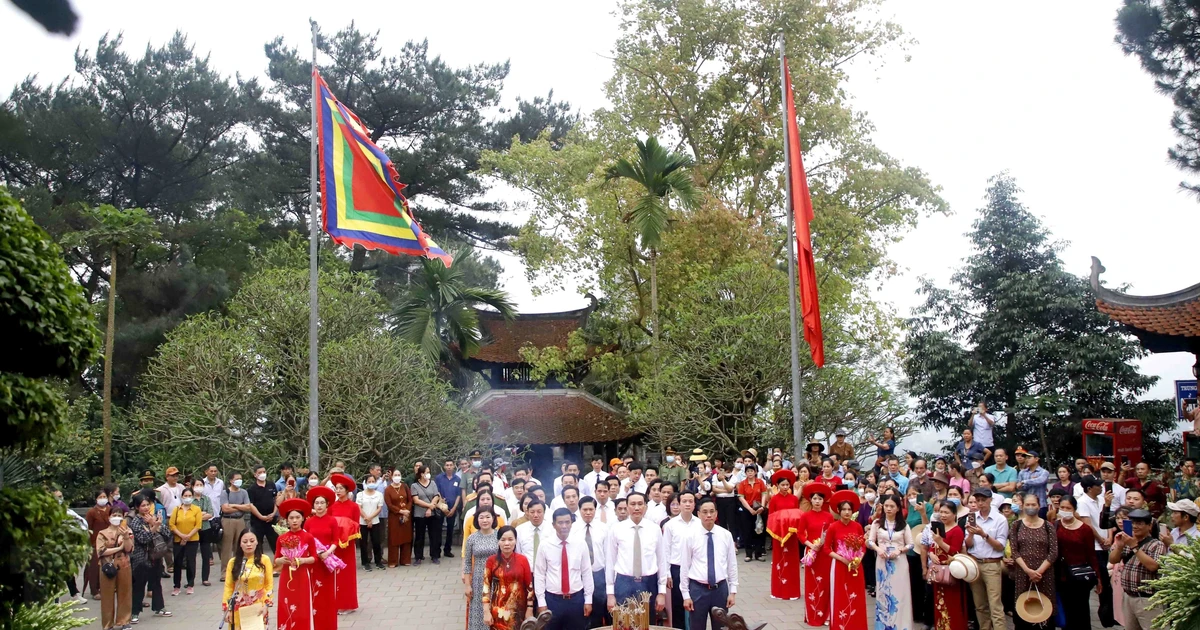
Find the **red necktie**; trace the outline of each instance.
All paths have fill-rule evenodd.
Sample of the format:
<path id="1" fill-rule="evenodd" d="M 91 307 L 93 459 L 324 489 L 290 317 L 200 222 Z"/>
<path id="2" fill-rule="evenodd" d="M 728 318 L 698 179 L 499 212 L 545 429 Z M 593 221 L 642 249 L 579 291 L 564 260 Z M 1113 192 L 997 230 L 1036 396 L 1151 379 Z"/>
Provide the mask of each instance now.
<path id="1" fill-rule="evenodd" d="M 567 596 L 571 595 L 569 576 L 567 545 L 564 540 L 562 544 L 561 575 L 561 587 L 563 596 Z"/>

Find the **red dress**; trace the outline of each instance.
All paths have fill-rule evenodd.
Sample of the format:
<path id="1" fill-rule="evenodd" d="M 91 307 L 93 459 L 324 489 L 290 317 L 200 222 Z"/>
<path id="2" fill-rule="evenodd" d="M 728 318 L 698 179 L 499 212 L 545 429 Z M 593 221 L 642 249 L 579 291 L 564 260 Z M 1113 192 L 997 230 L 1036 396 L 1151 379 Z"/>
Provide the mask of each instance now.
<path id="1" fill-rule="evenodd" d="M 832 564 L 830 587 L 832 595 L 831 600 L 830 625 L 832 630 L 861 630 L 867 627 L 867 600 L 865 590 L 865 571 L 860 565 L 852 571 L 844 564 L 835 560 Z M 846 555 L 845 548 L 858 551 L 856 555 L 860 558 L 865 550 L 865 537 L 863 527 L 855 521 L 845 524 L 839 519 L 828 525 L 826 536 L 826 546 L 830 552 L 840 554 L 843 558 L 854 557 Z"/>
<path id="2" fill-rule="evenodd" d="M 934 623 L 933 630 L 966 630 L 968 623 L 966 591 L 962 582 L 955 580 L 953 584 L 947 586 L 933 584 Z M 944 553 L 934 545 L 929 548 L 933 563 L 948 564 L 953 556 L 961 551 L 965 538 L 965 533 L 960 527 L 955 526 L 947 530 L 944 540 L 949 545 L 949 551 Z"/>
<path id="3" fill-rule="evenodd" d="M 828 621 L 829 605 L 829 582 L 832 560 L 829 554 L 830 547 L 828 543 L 819 549 L 812 564 L 804 569 L 805 591 L 805 623 L 811 626 L 824 626 Z M 826 529 L 834 520 L 833 515 L 826 510 L 810 510 L 803 515 L 799 534 L 804 542 L 818 542 Z"/>
<path id="4" fill-rule="evenodd" d="M 321 630 L 337 630 L 337 609 L 335 593 L 338 576 L 327 568 L 322 560 L 312 565 L 311 577 L 312 581 L 312 600 L 314 627 Z M 304 530 L 323 545 L 337 548 L 339 540 L 339 528 L 335 517 L 328 512 L 323 516 L 311 516 L 304 522 Z"/>
<path id="5" fill-rule="evenodd" d="M 801 555 L 799 549 L 803 546 L 799 539 L 800 524 L 803 514 L 799 509 L 799 498 L 792 494 L 778 494 L 769 501 L 767 530 L 775 542 L 772 546 L 771 597 L 778 599 L 792 600 L 801 598 L 800 569 Z"/>
<path id="6" fill-rule="evenodd" d="M 313 598 L 312 575 L 315 566 L 322 563 L 317 554 L 315 538 L 308 532 L 302 530 L 298 532 L 287 532 L 279 536 L 276 546 L 275 566 L 280 567 L 279 560 L 284 557 L 295 557 L 313 558 L 316 562 L 299 566 L 283 566 L 276 584 L 278 612 L 277 617 L 277 626 L 279 630 L 313 630 Z M 285 556 L 280 550 L 292 550 Z"/>
<path id="7" fill-rule="evenodd" d="M 822 474 L 812 481 L 826 485 L 832 493 L 837 490 L 837 486 L 843 484 L 843 480 L 842 477 L 836 475 L 830 478 L 826 479 Z"/>
<path id="8" fill-rule="evenodd" d="M 336 500 L 329 511 L 339 521 L 338 525 L 341 530 L 341 537 L 335 554 L 346 564 L 346 568 L 342 569 L 336 582 L 335 595 L 338 611 L 354 610 L 358 608 L 356 564 L 357 560 L 356 540 L 361 537 L 359 526 L 361 511 L 356 502 L 347 498 L 347 500 Z"/>

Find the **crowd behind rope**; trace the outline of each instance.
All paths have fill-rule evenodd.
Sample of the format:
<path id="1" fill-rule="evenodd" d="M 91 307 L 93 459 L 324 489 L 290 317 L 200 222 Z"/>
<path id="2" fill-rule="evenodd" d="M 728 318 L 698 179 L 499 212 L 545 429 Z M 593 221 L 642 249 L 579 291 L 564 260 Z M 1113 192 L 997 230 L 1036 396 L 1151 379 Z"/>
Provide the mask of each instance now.
<path id="1" fill-rule="evenodd" d="M 89 530 L 95 553 L 85 570 L 83 590 L 100 600 L 103 628 L 129 628 L 148 606 L 154 616 L 169 616 L 162 580 L 172 580 L 171 597 L 193 595 L 198 569 L 202 587 L 211 587 L 211 566 L 225 586 L 221 604 L 232 627 L 254 627 L 250 619 L 281 628 L 336 628 L 338 617 L 358 610 L 356 573 L 437 564 L 461 554 L 466 629 L 511 630 L 541 609 L 553 612 L 552 628 L 593 628 L 611 623 L 611 607 L 643 592 L 651 596 L 658 624 L 696 630 L 707 628 L 713 608 L 736 606 L 738 551 L 746 563 L 771 560 L 771 596 L 803 601 L 806 624 L 861 629 L 872 614 L 877 628 L 993 629 L 1011 614 L 1017 627 L 1090 628 L 1089 592 L 1099 592 L 1099 620 L 1104 627 L 1149 628 L 1148 586 L 1168 548 L 1198 535 L 1194 462 L 1188 460 L 1170 483 L 1152 479 L 1146 465 L 1118 471 L 1108 462 L 1095 472 L 1083 459 L 1049 474 L 1035 452 L 1017 447 L 1011 462 L 1006 451 L 976 440 L 977 426 L 933 465 L 911 453 L 898 455 L 891 429 L 871 441 L 878 451 L 873 465 L 861 465 L 841 430 L 830 444 L 809 443 L 803 461 L 791 462 L 777 448 L 760 455 L 753 447 L 732 458 L 666 450 L 658 467 L 624 458 L 562 463 L 561 474 L 547 484 L 534 477 L 532 467 L 499 460 L 485 462 L 480 451 L 457 460 L 413 464 L 411 469 L 371 466 L 356 480 L 340 461 L 324 475 L 283 463 L 272 481 L 264 467 L 222 478 L 215 465 L 193 478 L 168 467 L 162 485 L 149 470 L 126 505 L 117 486 L 102 487 L 80 524 Z M 1025 602 L 1034 593 L 1049 605 L 1036 615 Z M 973 560 L 967 580 L 953 575 L 966 558 Z"/>

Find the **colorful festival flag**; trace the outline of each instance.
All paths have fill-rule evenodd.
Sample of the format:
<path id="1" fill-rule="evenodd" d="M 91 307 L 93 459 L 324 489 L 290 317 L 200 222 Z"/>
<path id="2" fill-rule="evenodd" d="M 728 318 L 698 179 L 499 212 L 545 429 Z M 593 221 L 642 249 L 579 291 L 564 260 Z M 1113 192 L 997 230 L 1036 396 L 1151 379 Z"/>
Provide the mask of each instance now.
<path id="1" fill-rule="evenodd" d="M 798 293 L 802 305 L 803 334 L 810 347 L 812 358 L 817 368 L 824 365 L 824 351 L 815 263 L 812 246 L 810 222 L 815 218 L 802 157 L 797 115 L 790 73 L 785 59 L 784 64 L 786 91 L 785 99 L 787 109 L 786 126 L 787 149 L 789 154 L 791 189 L 790 210 L 794 217 L 797 258 Z"/>
<path id="2" fill-rule="evenodd" d="M 319 73 L 314 69 L 317 88 L 316 100 L 318 135 L 318 157 L 323 207 L 323 228 L 335 242 L 350 248 L 357 244 L 369 249 L 379 249 L 395 255 L 406 254 L 439 259 L 449 268 L 453 258 L 424 233 L 413 217 L 402 191 L 405 185 L 398 181 L 398 175 L 390 159 L 371 139 L 360 119 L 335 98 Z"/>

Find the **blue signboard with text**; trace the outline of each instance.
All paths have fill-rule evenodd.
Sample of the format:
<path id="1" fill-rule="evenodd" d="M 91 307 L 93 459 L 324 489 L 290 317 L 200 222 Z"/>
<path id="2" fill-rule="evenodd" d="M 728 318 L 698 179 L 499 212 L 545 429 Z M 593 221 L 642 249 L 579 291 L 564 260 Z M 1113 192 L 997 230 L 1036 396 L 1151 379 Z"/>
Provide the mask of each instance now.
<path id="1" fill-rule="evenodd" d="M 1198 403 L 1198 380 L 1175 380 L 1175 395 L 1177 403 L 1177 416 L 1179 420 L 1188 420 L 1187 412 L 1194 410 Z"/>

